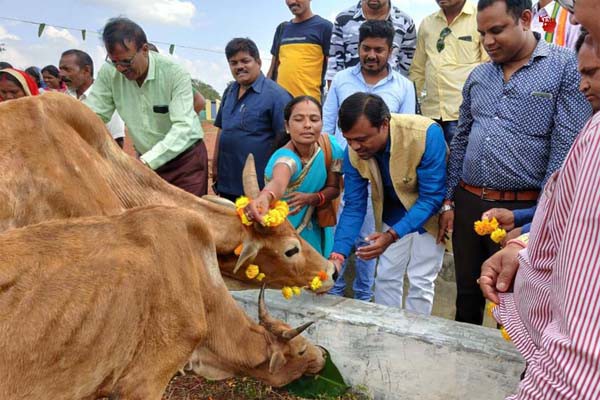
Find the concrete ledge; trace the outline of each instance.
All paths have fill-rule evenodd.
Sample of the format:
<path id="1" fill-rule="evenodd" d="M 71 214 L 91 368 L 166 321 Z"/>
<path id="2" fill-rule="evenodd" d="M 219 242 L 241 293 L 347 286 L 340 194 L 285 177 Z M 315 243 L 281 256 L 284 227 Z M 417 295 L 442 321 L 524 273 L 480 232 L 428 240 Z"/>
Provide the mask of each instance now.
<path id="1" fill-rule="evenodd" d="M 501 399 L 516 391 L 524 363 L 513 345 L 502 338 L 498 330 L 465 324 L 434 317 L 425 317 L 405 312 L 399 309 L 332 296 L 317 296 L 307 293 L 288 301 L 284 299 L 279 291 L 267 290 L 266 297 L 267 306 L 272 315 L 295 326 L 312 319 L 318 321 L 304 334 L 313 341 L 327 348 L 349 384 L 367 387 L 375 399 L 409 399 L 442 400 Z M 231 293 L 250 315 L 256 318 L 258 289 Z"/>

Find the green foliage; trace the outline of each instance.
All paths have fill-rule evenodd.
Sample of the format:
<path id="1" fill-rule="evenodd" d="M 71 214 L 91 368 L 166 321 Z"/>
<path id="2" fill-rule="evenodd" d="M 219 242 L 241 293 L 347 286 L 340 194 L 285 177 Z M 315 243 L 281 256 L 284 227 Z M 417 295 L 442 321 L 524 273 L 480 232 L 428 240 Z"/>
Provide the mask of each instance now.
<path id="1" fill-rule="evenodd" d="M 192 85 L 194 89 L 202 94 L 206 100 L 220 100 L 221 98 L 220 94 L 210 85 L 201 81 L 197 79 L 192 79 Z"/>
<path id="2" fill-rule="evenodd" d="M 349 388 L 339 371 L 333 362 L 329 353 L 327 351 L 325 367 L 316 376 L 304 376 L 297 380 L 289 384 L 284 387 L 287 391 L 297 396 L 312 399 L 335 399 L 345 394 Z"/>

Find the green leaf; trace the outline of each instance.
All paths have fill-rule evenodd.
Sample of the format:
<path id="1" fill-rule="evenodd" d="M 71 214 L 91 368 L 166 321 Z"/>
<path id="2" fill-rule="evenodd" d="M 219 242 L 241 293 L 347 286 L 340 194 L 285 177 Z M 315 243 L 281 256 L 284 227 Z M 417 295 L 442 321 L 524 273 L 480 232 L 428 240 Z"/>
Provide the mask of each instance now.
<path id="1" fill-rule="evenodd" d="M 338 369 L 333 362 L 328 351 L 324 349 L 326 353 L 326 362 L 324 368 L 317 375 L 311 376 L 303 376 L 283 387 L 293 395 L 311 399 L 318 398 L 325 396 L 334 398 L 343 395 L 349 388 Z"/>
<path id="2" fill-rule="evenodd" d="M 46 24 L 45 23 L 41 23 L 39 26 L 38 31 L 38 37 L 42 37 L 41 36 L 46 26 Z"/>
<path id="3" fill-rule="evenodd" d="M 87 40 L 86 39 L 86 29 L 82 29 L 81 32 L 83 41 Z"/>

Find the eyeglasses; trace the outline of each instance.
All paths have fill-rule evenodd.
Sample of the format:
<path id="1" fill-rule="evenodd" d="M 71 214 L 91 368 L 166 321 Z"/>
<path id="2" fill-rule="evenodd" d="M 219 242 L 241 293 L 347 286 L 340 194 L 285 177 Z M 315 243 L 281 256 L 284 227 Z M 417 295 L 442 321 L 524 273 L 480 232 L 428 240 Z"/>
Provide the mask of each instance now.
<path id="1" fill-rule="evenodd" d="M 139 50 L 128 60 L 120 61 L 116 61 L 116 62 L 111 60 L 108 55 L 106 56 L 105 60 L 107 63 L 116 67 L 130 68 L 133 62 L 139 51 Z"/>
<path id="2" fill-rule="evenodd" d="M 438 52 L 442 52 L 445 48 L 445 38 L 451 34 L 452 32 L 450 28 L 449 27 L 445 27 L 440 33 L 440 37 L 437 41 L 436 47 Z"/>
<path id="3" fill-rule="evenodd" d="M 557 0 L 557 1 L 559 4 L 561 6 L 569 11 L 569 12 L 574 13 L 575 7 L 575 0 Z"/>

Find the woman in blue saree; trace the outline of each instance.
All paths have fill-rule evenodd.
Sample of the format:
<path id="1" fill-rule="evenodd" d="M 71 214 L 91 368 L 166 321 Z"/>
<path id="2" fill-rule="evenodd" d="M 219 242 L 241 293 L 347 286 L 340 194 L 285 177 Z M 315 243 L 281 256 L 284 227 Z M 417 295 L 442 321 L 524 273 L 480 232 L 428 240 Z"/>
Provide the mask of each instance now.
<path id="1" fill-rule="evenodd" d="M 341 172 L 342 151 L 332 136 L 328 136 L 331 146 L 331 162 L 327 170 L 325 151 L 319 147 L 318 141 L 322 133 L 322 112 L 320 102 L 309 96 L 300 96 L 293 99 L 284 110 L 285 125 L 287 133 L 287 143 L 274 152 L 268 162 L 265 172 L 266 185 L 257 198 L 252 200 L 248 207 L 248 215 L 259 222 L 274 201 L 281 199 L 286 200 L 290 208 L 288 219 L 300 235 L 304 239 L 325 257 L 328 257 L 333 245 L 333 227 L 321 227 L 318 222 L 316 208 L 340 196 L 339 183 Z"/>

